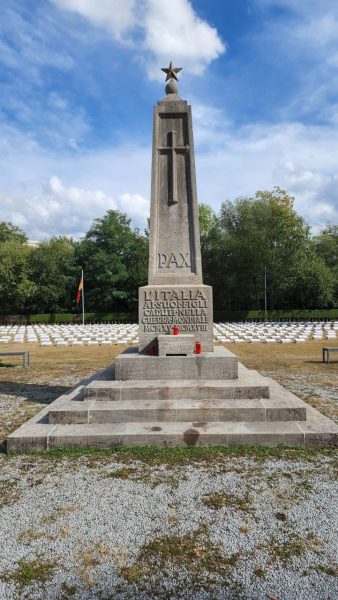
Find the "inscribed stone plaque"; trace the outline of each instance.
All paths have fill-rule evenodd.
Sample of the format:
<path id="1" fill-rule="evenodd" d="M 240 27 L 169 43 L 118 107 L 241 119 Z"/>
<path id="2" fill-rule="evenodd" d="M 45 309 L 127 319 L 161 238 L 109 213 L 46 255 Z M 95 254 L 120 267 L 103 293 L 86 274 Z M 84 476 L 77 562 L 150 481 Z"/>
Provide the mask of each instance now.
<path id="1" fill-rule="evenodd" d="M 139 351 L 144 351 L 156 338 L 160 334 L 171 334 L 173 326 L 178 326 L 181 333 L 194 334 L 196 341 L 201 343 L 203 352 L 213 350 L 213 320 L 212 297 L 212 287 L 202 285 L 182 286 L 146 286 L 139 288 Z"/>

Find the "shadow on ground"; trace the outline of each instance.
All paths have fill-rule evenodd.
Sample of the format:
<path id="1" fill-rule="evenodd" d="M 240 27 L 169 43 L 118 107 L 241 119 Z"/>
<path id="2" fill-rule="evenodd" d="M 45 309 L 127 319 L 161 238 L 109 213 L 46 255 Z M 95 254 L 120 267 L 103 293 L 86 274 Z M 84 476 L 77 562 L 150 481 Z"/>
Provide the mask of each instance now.
<path id="1" fill-rule="evenodd" d="M 5 395 L 20 396 L 31 402 L 43 403 L 48 404 L 55 400 L 59 396 L 68 392 L 72 389 L 72 386 L 56 386 L 45 384 L 33 384 L 9 382 L 4 381 L 0 383 L 0 394 Z"/>
<path id="2" fill-rule="evenodd" d="M 303 362 L 306 364 L 323 364 L 327 365 L 327 364 L 331 365 L 331 363 L 334 364 L 338 365 L 338 360 L 335 358 L 332 359 L 330 356 L 330 360 L 328 364 L 326 361 L 324 362 L 321 360 L 307 360 Z"/>

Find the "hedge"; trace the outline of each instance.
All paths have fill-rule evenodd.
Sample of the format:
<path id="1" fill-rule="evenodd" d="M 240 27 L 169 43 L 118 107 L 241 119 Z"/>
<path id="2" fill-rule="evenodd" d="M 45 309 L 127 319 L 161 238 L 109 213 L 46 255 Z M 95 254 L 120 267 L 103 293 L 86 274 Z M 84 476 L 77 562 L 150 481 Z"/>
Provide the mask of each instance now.
<path id="1" fill-rule="evenodd" d="M 58 313 L 56 314 L 11 315 L 0 315 L 0 323 L 11 324 L 41 324 L 82 323 L 82 314 Z M 268 321 L 291 320 L 331 320 L 338 319 L 338 308 L 334 309 L 302 310 L 282 310 L 268 311 L 267 315 Z M 85 323 L 91 323 L 114 322 L 138 322 L 138 317 L 137 313 L 126 312 L 112 313 L 87 312 L 85 315 Z M 264 311 L 222 311 L 214 310 L 214 322 L 225 321 L 263 321 L 265 317 Z"/>
<path id="2" fill-rule="evenodd" d="M 269 321 L 290 320 L 331 320 L 338 319 L 338 308 L 334 309 L 322 309 L 306 310 L 308 309 L 300 310 L 279 310 L 267 311 L 267 318 Z M 214 310 L 214 322 L 223 321 L 248 321 L 252 320 L 263 321 L 265 318 L 265 312 L 261 310 L 259 311 L 250 310 L 246 311 L 222 311 Z"/>
<path id="3" fill-rule="evenodd" d="M 60 324 L 71 323 L 82 324 L 82 315 L 69 313 L 58 313 L 56 314 L 44 314 L 22 315 L 0 315 L 0 323 L 17 324 Z M 137 322 L 137 313 L 103 313 L 87 312 L 85 315 L 85 323 L 116 322 Z"/>

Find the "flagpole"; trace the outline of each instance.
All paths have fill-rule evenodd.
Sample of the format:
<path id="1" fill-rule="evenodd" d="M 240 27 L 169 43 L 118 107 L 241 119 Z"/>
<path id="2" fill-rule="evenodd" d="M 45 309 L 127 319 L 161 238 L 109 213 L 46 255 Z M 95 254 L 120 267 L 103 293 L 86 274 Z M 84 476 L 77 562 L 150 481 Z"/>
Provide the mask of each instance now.
<path id="1" fill-rule="evenodd" d="M 81 270 L 82 286 L 82 291 L 81 289 L 82 295 L 82 323 L 84 326 L 85 320 L 85 311 L 84 294 L 84 284 L 83 269 Z"/>
<path id="2" fill-rule="evenodd" d="M 263 320 L 267 321 L 267 270 L 265 265 L 264 278 L 264 301 L 265 315 L 265 319 Z"/>

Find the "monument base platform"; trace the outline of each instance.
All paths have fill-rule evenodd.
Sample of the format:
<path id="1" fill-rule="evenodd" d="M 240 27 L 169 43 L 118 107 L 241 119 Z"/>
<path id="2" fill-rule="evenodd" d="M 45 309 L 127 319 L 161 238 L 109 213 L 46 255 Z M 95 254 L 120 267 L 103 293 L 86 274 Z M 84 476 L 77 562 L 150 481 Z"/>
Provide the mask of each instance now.
<path id="1" fill-rule="evenodd" d="M 164 379 L 177 380 L 194 379 L 198 380 L 203 379 L 218 379 L 223 380 L 236 379 L 238 375 L 238 371 L 237 367 L 238 361 L 236 356 L 228 350 L 221 346 L 216 346 L 214 352 L 205 352 L 200 355 L 190 356 L 173 355 L 171 356 L 150 356 L 139 353 L 137 347 L 131 347 L 117 357 L 115 361 L 115 380 L 149 380 Z"/>
<path id="2" fill-rule="evenodd" d="M 190 378 L 161 378 L 161 357 L 154 357 L 123 353 L 112 366 L 76 388 L 69 394 L 61 396 L 9 436 L 7 440 L 7 452 L 41 451 L 62 447 L 167 446 L 233 445 L 257 445 L 276 446 L 282 443 L 290 446 L 307 447 L 338 447 L 338 426 L 327 418 L 272 380 L 244 367 L 232 353 L 221 347 L 216 347 L 214 356 L 197 357 L 164 357 L 164 359 L 194 359 L 195 366 L 190 365 Z M 116 375 L 125 373 L 124 364 L 127 355 L 132 357 L 131 365 L 148 361 L 149 369 L 155 375 L 153 379 L 132 379 L 132 370 L 128 367 L 129 378 L 117 380 Z M 202 377 L 203 369 L 199 358 L 205 358 L 209 368 L 220 375 L 222 371 L 227 374 L 233 369 L 235 378 Z M 192 373 L 200 368 L 200 376 L 192 378 Z M 224 367 L 212 366 L 214 360 L 216 366 L 222 358 Z M 155 367 L 156 363 L 160 366 L 156 377 Z"/>

